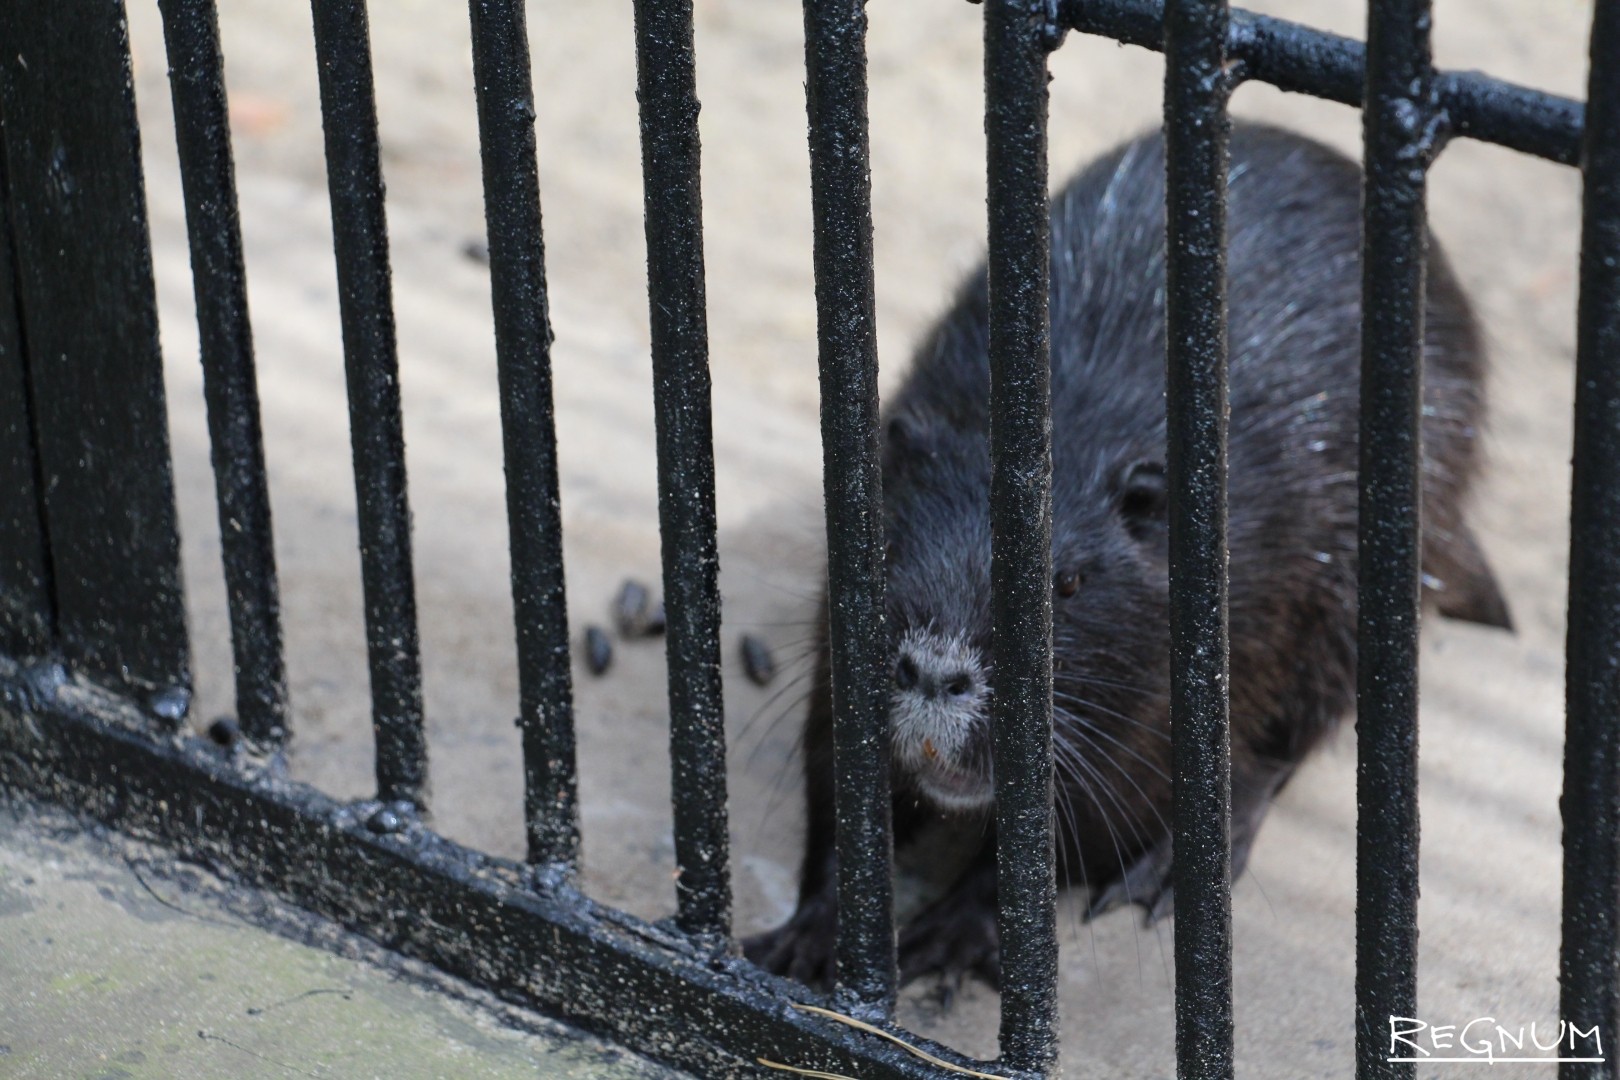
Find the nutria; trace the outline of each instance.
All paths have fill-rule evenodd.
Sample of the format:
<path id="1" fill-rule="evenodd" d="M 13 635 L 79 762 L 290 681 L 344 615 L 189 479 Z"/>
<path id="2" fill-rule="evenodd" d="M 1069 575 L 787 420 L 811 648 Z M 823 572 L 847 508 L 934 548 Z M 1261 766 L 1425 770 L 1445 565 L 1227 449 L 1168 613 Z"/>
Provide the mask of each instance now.
<path id="1" fill-rule="evenodd" d="M 1051 306 L 1053 445 L 1054 709 L 1060 882 L 1090 888 L 1092 913 L 1135 902 L 1153 919 L 1170 910 L 1167 531 L 1165 478 L 1164 158 L 1161 136 L 1152 133 L 1119 148 L 1079 174 L 1052 201 Z M 1324 145 L 1278 129 L 1238 123 L 1232 131 L 1228 205 L 1230 628 L 1233 875 L 1241 872 L 1268 805 L 1294 768 L 1354 704 L 1361 183 L 1359 165 Z M 984 840 L 964 876 L 900 933 L 901 978 L 932 972 L 998 978 L 988 703 L 995 679 L 990 667 L 987 279 L 981 266 L 919 349 L 910 375 L 887 405 L 882 464 L 887 536 L 887 620 L 893 667 L 891 726 L 896 845 L 903 850 L 932 821 Z M 1477 470 L 1485 400 L 1483 346 L 1467 301 L 1437 244 L 1429 240 L 1423 422 L 1424 595 L 1445 615 L 1509 629 L 1508 610 L 1462 515 Z M 798 908 L 786 923 L 745 943 L 748 955 L 768 969 L 814 983 L 830 979 L 836 915 L 830 705 L 824 643 L 802 739 L 809 825 Z"/>

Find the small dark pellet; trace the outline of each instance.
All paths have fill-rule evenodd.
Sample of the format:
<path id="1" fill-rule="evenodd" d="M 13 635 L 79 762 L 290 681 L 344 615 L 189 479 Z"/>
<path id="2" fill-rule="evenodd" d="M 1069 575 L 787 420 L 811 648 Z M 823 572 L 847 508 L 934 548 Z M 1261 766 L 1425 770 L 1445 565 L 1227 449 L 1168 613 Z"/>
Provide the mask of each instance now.
<path id="1" fill-rule="evenodd" d="M 469 239 L 461 247 L 462 256 L 472 262 L 487 266 L 491 260 L 487 243 L 480 239 Z"/>
<path id="2" fill-rule="evenodd" d="M 625 579 L 612 605 L 612 614 L 620 636 L 628 639 L 641 636 L 646 633 L 651 597 L 647 587 L 634 579 Z"/>
<path id="3" fill-rule="evenodd" d="M 741 651 L 745 672 L 750 680 L 760 686 L 765 686 L 773 680 L 776 674 L 776 664 L 772 652 L 763 639 L 755 635 L 746 634 L 741 637 Z"/>
<path id="4" fill-rule="evenodd" d="M 602 675 L 611 665 L 613 657 L 612 643 L 606 631 L 597 626 L 591 626 L 586 628 L 585 637 L 587 666 L 594 675 Z"/>
<path id="5" fill-rule="evenodd" d="M 223 748 L 229 748 L 235 744 L 241 733 L 237 722 L 234 718 L 227 716 L 222 716 L 214 720 L 207 729 L 207 736 L 213 742 Z"/>

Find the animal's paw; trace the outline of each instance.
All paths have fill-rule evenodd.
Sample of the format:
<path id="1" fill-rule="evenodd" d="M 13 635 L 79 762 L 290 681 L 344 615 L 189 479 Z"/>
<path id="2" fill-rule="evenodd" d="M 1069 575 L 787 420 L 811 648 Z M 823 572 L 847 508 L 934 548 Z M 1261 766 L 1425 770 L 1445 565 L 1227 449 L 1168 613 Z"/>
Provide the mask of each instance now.
<path id="1" fill-rule="evenodd" d="M 946 896 L 928 908 L 904 929 L 899 940 L 900 982 L 906 983 L 925 975 L 938 975 L 940 1004 L 947 1008 L 967 977 L 977 977 L 993 987 L 999 987 L 1001 963 L 999 932 L 994 902 L 967 890 L 958 890 Z"/>
<path id="2" fill-rule="evenodd" d="M 746 939 L 742 942 L 745 955 L 752 962 L 768 971 L 814 986 L 830 986 L 833 980 L 837 921 L 835 904 L 830 897 L 814 897 L 801 903 L 789 920 L 776 928 Z"/>
<path id="3" fill-rule="evenodd" d="M 1086 922 L 1127 904 L 1137 904 L 1144 910 L 1144 925 L 1151 926 L 1173 911 L 1172 869 L 1173 865 L 1172 841 L 1167 837 L 1142 853 L 1111 882 L 1093 891 L 1085 916 Z"/>

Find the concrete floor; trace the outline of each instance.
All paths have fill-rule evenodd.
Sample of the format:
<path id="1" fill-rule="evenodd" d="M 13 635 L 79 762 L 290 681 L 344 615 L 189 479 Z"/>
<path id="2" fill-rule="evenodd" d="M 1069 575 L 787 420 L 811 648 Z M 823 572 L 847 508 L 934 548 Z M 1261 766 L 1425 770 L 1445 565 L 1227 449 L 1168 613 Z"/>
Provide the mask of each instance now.
<path id="1" fill-rule="evenodd" d="M 116 836 L 82 834 L 68 815 L 0 802 L 0 1011 L 0 1076 L 14 1080 L 224 1080 L 285 1080 L 289 1077 L 394 1080 L 451 1080 L 455 1078 L 590 1080 L 676 1080 L 680 1075 L 552 1021 L 505 1007 L 421 965 L 409 963 L 322 921 L 188 867 L 176 867 L 163 851 Z"/>
<path id="2" fill-rule="evenodd" d="M 1424 637 L 1422 1015 L 1444 1024 L 1487 1014 L 1526 1023 L 1556 1016 L 1562 655 L 1578 182 L 1575 172 L 1466 142 L 1448 149 L 1431 180 L 1432 222 L 1485 320 L 1494 358 L 1491 470 L 1474 519 L 1519 620 L 1515 638 L 1433 620 Z M 735 749 L 730 779 L 739 931 L 770 926 L 791 908 L 800 831 L 791 745 L 799 708 L 805 628 L 820 570 L 820 478 L 800 7 L 788 0 L 697 0 L 698 46 L 729 724 Z M 483 234 L 466 6 L 451 0 L 392 0 L 372 5 L 384 165 L 387 172 L 437 824 L 454 838 L 509 857 L 521 852 L 521 785 L 499 434 L 486 270 L 461 251 Z M 342 797 L 370 794 L 370 740 L 343 380 L 308 10 L 281 0 L 232 0 L 222 10 L 295 710 L 294 774 Z M 623 576 L 657 579 L 656 498 L 630 5 L 536 0 L 529 5 L 551 300 L 568 580 L 576 635 L 598 620 Z M 884 0 L 870 5 L 874 199 L 882 386 L 893 386 L 909 349 L 983 250 L 984 190 L 979 8 L 936 0 Z M 1353 1013 L 1354 745 L 1348 729 L 1282 796 L 1234 899 L 1239 1072 L 1250 1078 L 1349 1075 Z M 229 654 L 179 187 L 156 5 L 131 4 L 199 690 L 196 722 L 229 710 Z M 624 645 L 609 676 L 576 671 L 588 888 L 599 899 L 654 918 L 672 909 L 662 649 Z M 1169 930 L 1143 930 L 1124 912 L 1082 928 L 1064 905 L 1063 1036 L 1068 1076 L 1163 1077 L 1173 1072 Z M 1437 0 L 1435 39 L 1438 62 L 1581 97 L 1590 0 Z M 1052 60 L 1052 179 L 1156 121 L 1163 65 L 1156 55 L 1073 37 Z M 994 1053 L 996 995 L 974 987 L 945 1015 L 921 986 L 903 995 L 901 1020 L 930 1036 L 978 1055 Z M 1355 111 L 1249 86 L 1236 95 L 1234 113 L 1287 123 L 1354 152 L 1360 129 Z M 1359 38 L 1364 5 L 1350 0 L 1271 0 L 1258 8 Z M 779 685 L 762 691 L 743 680 L 734 654 L 740 632 L 762 632 L 791 665 Z M 1497 1066 L 1492 1076 L 1552 1075 L 1542 1066 Z"/>

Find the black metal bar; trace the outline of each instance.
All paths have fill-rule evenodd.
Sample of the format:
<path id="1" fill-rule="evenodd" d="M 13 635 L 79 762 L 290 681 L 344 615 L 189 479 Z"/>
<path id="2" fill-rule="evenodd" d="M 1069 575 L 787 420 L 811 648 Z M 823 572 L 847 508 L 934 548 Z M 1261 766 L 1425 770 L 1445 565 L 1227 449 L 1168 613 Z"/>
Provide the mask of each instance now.
<path id="1" fill-rule="evenodd" d="M 550 358 L 551 331 L 548 314 L 530 63 L 523 0 L 472 0 L 470 8 L 500 388 L 525 775 L 525 811 L 530 862 L 574 871 L 580 844 L 572 693 Z"/>
<path id="2" fill-rule="evenodd" d="M 1051 444 L 1050 431 L 1049 222 L 1047 188 L 1048 51 L 1057 39 L 1045 0 L 986 0 L 985 64 L 988 200 L 989 355 L 991 374 L 992 659 L 996 682 L 991 709 L 995 783 L 1002 1012 L 1000 1038 L 1003 1061 L 1014 1068 L 1050 1074 L 1057 1064 L 1056 997 L 1057 963 L 1052 724 Z"/>
<path id="3" fill-rule="evenodd" d="M 54 631 L 44 507 L 32 403 L 28 384 L 25 340 L 8 208 L 4 147 L 0 144 L 0 492 L 6 493 L 0 500 L 0 649 L 12 655 L 40 655 L 48 649 Z"/>
<path id="4" fill-rule="evenodd" d="M 425 808 L 428 778 L 421 691 L 421 676 L 395 331 L 392 308 L 388 246 L 367 17 L 364 0 L 312 0 L 345 356 L 356 489 L 379 796 L 386 801 L 407 801 Z"/>
<path id="5" fill-rule="evenodd" d="M 281 746 L 287 734 L 287 692 L 269 498 L 221 56 L 215 0 L 160 0 L 168 59 L 182 181 L 184 191 L 225 576 L 232 633 L 237 708 L 243 733 L 262 747 Z"/>
<path id="6" fill-rule="evenodd" d="M 46 512 L 59 643 L 68 662 L 145 698 L 153 714 L 170 723 L 182 719 L 190 700 L 190 678 L 165 403 L 140 154 L 123 5 L 101 4 L 0 4 L 0 80 L 11 228 Z"/>
<path id="7" fill-rule="evenodd" d="M 724 723 L 720 663 L 720 611 L 700 179 L 700 157 L 691 0 L 635 0 L 635 18 L 659 476 L 659 499 L 665 595 L 679 926 L 691 933 L 722 936 L 730 933 L 731 897 L 728 870 Z"/>
<path id="8" fill-rule="evenodd" d="M 1363 202 L 1363 344 L 1360 413 L 1357 862 L 1357 1076 L 1364 1080 L 1413 1076 L 1413 1064 L 1387 1061 L 1390 1016 L 1416 1017 L 1418 858 L 1418 647 L 1421 546 L 1420 430 L 1426 234 L 1426 169 L 1437 145 L 1442 121 L 1429 56 L 1430 0 L 1373 0 L 1369 11 L 1367 83 L 1364 111 L 1365 171 Z"/>
<path id="9" fill-rule="evenodd" d="M 1581 102 L 1521 87 L 1475 72 L 1437 73 L 1436 88 L 1452 134 L 1492 143 L 1571 166 L 1579 160 L 1583 107 Z M 1233 9 L 1226 47 L 1236 76 L 1357 107 L 1362 103 L 1366 56 L 1364 43 L 1273 17 Z M 1062 0 L 1061 17 L 1066 27 L 1154 50 L 1163 49 L 1164 0 Z"/>
<path id="10" fill-rule="evenodd" d="M 415 823 L 398 832 L 377 835 L 366 825 L 373 806 L 338 803 L 305 786 L 236 771 L 213 747 L 196 739 L 152 741 L 132 732 L 122 703 L 79 687 L 29 680 L 0 658 L 0 795 L 17 792 L 63 805 L 112 827 L 159 840 L 187 858 L 281 893 L 309 910 L 502 996 L 613 1034 L 621 1043 L 703 1076 L 767 1076 L 758 1058 L 865 1080 L 930 1080 L 942 1072 L 886 1042 L 794 1008 L 793 1001 L 819 1001 L 799 985 L 761 974 L 742 958 L 718 957 L 681 936 L 598 905 L 569 888 L 536 891 L 525 867 L 459 847 Z M 977 1063 L 908 1033 L 905 1040 L 963 1069 Z M 17 701 L 33 701 L 27 714 L 17 711 Z"/>
<path id="11" fill-rule="evenodd" d="M 892 819 L 888 725 L 889 686 L 884 601 L 884 526 L 878 440 L 879 425 L 866 71 L 866 19 L 863 4 L 849 0 L 808 0 L 804 3 L 821 397 L 829 576 L 829 609 L 839 882 L 837 982 L 861 1004 L 886 1014 L 893 1006 L 897 982 L 892 879 Z"/>
<path id="12" fill-rule="evenodd" d="M 1188 1080 L 1212 1080 L 1233 1076 L 1233 1040 L 1230 815 L 1229 641 L 1228 637 L 1226 203 L 1229 128 L 1226 53 L 1228 14 L 1226 0 L 1169 0 L 1165 24 L 1167 455 L 1169 548 L 1174 861 L 1177 1073 Z"/>
<path id="13" fill-rule="evenodd" d="M 1620 1031 L 1620 722 L 1620 479 L 1620 5 L 1601 1 L 1595 7 L 1590 49 L 1588 120 L 1582 160 L 1584 191 L 1576 379 L 1566 684 L 1567 718 L 1562 799 L 1564 868 L 1560 981 L 1562 1018 L 1580 1032 L 1598 1031 L 1608 1061 L 1562 1064 L 1560 1080 L 1611 1080 L 1620 1075 L 1620 1058 L 1612 1041 Z M 1583 1051 L 1597 1048 L 1588 1034 L 1577 1045 Z"/>

